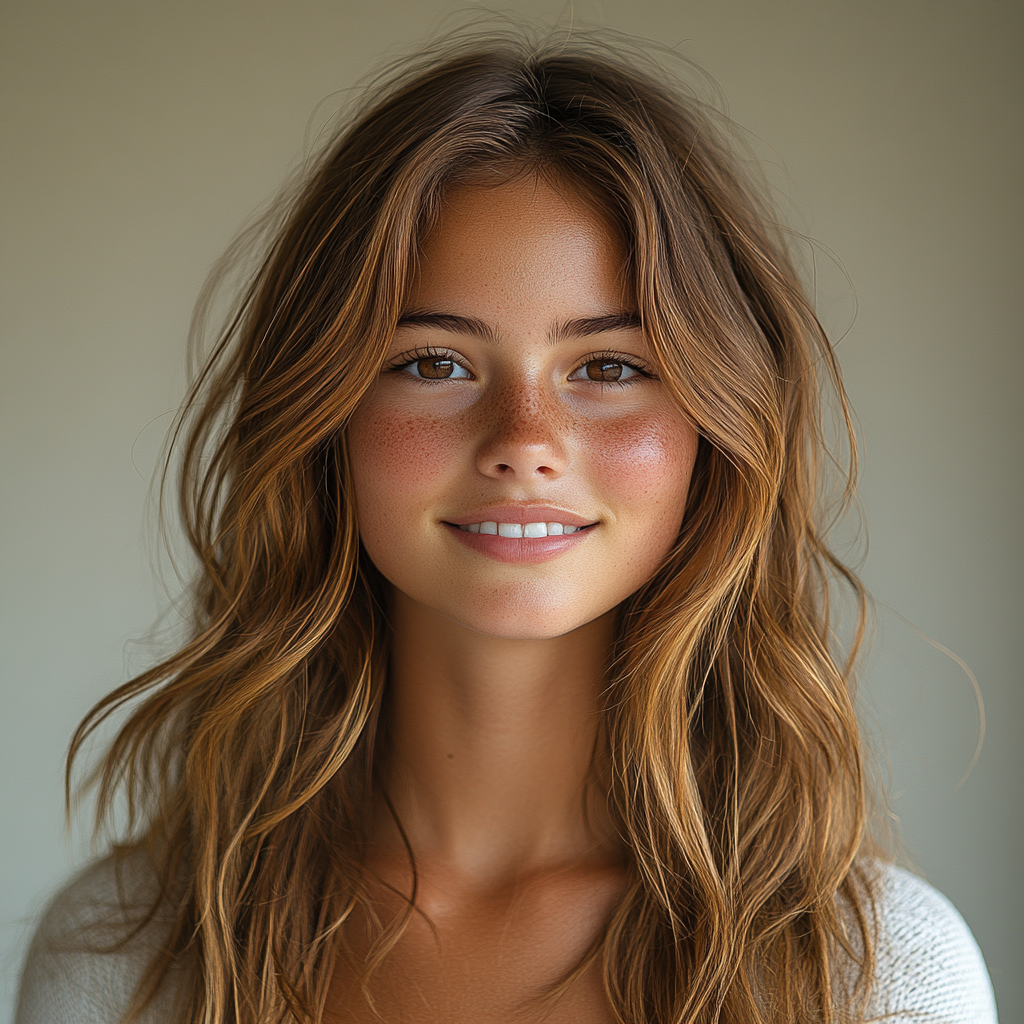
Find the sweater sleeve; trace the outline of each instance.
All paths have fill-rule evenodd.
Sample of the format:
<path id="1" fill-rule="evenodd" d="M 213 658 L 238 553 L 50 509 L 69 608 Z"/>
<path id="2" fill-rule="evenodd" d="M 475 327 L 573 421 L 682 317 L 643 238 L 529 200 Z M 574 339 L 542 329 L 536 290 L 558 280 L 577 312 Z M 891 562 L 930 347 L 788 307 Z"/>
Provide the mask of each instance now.
<path id="1" fill-rule="evenodd" d="M 160 925 L 152 925 L 131 940 L 125 949 L 112 952 L 95 951 L 97 946 L 108 945 L 124 932 L 132 905 L 132 894 L 137 898 L 140 893 L 137 865 L 116 865 L 108 858 L 89 867 L 53 897 L 42 917 L 29 948 L 22 975 L 14 1024 L 119 1024 L 151 956 L 156 952 Z M 163 993 L 140 1020 L 140 1024 L 166 1024 L 173 1019 L 170 993 Z"/>
<path id="2" fill-rule="evenodd" d="M 912 873 L 889 865 L 879 881 L 878 904 L 877 962 L 869 1020 L 877 1018 L 896 1024 L 998 1024 L 992 987 L 980 949 L 962 916 L 942 894 Z"/>

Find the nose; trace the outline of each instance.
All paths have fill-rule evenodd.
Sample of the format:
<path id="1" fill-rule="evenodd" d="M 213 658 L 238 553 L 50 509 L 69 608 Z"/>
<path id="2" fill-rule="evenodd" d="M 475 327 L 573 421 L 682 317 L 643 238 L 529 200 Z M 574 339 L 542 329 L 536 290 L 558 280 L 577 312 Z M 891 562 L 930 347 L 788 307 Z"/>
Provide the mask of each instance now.
<path id="1" fill-rule="evenodd" d="M 564 473 L 567 463 L 567 454 L 564 441 L 565 429 L 565 412 L 539 382 L 525 382 L 521 377 L 499 390 L 480 412 L 483 416 L 481 438 L 476 457 L 478 471 L 487 477 L 510 479 L 523 483 L 534 483 L 544 479 L 555 480 Z"/>

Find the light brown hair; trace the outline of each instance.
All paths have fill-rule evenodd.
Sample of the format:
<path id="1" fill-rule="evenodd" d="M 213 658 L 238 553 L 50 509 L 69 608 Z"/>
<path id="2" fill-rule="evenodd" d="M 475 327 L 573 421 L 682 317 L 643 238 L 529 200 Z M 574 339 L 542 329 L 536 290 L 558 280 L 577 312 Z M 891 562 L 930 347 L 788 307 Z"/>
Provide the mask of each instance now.
<path id="1" fill-rule="evenodd" d="M 365 898 L 361 849 L 364 814 L 375 783 L 375 741 L 388 669 L 387 585 L 362 551 L 346 461 L 346 421 L 379 371 L 416 265 L 419 242 L 438 216 L 445 189 L 482 173 L 510 176 L 528 169 L 568 183 L 614 221 L 625 243 L 641 321 L 661 376 L 701 434 L 683 529 L 658 574 L 622 605 L 605 715 L 613 769 L 609 796 L 631 859 L 629 890 L 582 965 L 599 960 L 613 1011 L 627 1024 L 837 1021 L 856 1016 L 840 961 L 859 962 L 861 1003 L 872 971 L 870 882 L 865 868 L 865 787 L 849 675 L 832 650 L 828 591 L 837 579 L 849 584 L 862 611 L 861 586 L 825 547 L 816 508 L 823 448 L 819 388 L 828 383 L 845 407 L 836 361 L 771 217 L 744 178 L 707 109 L 597 43 L 543 46 L 495 38 L 451 47 L 404 64 L 326 148 L 286 207 L 267 252 L 195 384 L 182 417 L 182 514 L 198 563 L 193 636 L 180 652 L 107 696 L 86 716 L 72 743 L 68 768 L 98 724 L 127 703 L 134 705 L 98 769 L 101 814 L 123 786 L 134 815 L 121 851 L 144 849 L 176 915 L 170 936 L 136 994 L 140 1007 L 180 962 L 186 1019 L 206 1023 L 320 1021 L 348 915 Z M 391 949 L 405 919 L 383 923 L 375 958 Z"/>

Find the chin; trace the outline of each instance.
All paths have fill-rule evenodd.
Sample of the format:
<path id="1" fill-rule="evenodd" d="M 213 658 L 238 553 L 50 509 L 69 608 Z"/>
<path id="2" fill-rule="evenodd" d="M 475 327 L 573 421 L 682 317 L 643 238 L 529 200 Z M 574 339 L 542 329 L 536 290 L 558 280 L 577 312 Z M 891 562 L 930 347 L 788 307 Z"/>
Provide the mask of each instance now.
<path id="1" fill-rule="evenodd" d="M 563 601 L 539 600 L 522 597 L 514 601 L 497 600 L 470 602 L 460 608 L 439 609 L 446 617 L 460 625 L 479 634 L 507 640 L 546 640 L 565 635 L 598 618 L 609 609 L 577 601 Z"/>

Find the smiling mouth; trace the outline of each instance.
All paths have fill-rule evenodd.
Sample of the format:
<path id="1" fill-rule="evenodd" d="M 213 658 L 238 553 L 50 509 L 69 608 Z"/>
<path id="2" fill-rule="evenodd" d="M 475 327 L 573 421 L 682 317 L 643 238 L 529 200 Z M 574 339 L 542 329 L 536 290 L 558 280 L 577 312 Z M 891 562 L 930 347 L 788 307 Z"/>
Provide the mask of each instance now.
<path id="1" fill-rule="evenodd" d="M 570 535 L 580 531 L 589 529 L 596 524 L 590 524 L 582 527 L 553 522 L 513 523 L 485 521 L 481 522 L 457 525 L 457 529 L 464 532 L 498 536 L 513 539 L 538 539 L 557 536 Z"/>

